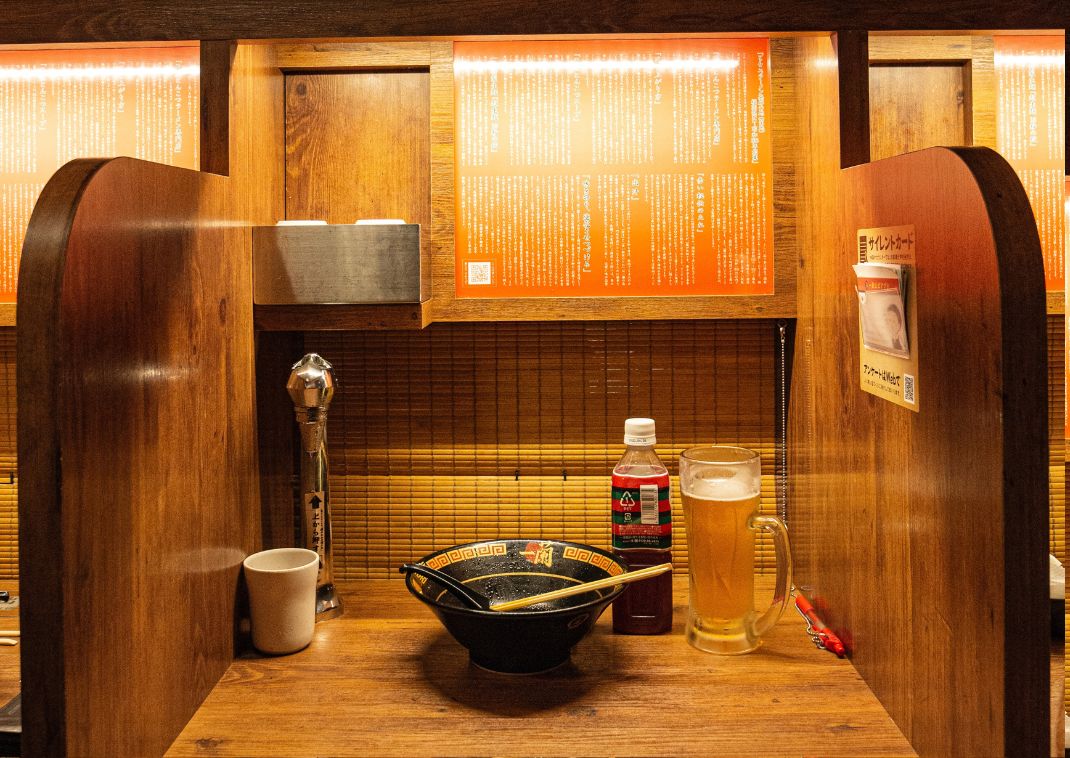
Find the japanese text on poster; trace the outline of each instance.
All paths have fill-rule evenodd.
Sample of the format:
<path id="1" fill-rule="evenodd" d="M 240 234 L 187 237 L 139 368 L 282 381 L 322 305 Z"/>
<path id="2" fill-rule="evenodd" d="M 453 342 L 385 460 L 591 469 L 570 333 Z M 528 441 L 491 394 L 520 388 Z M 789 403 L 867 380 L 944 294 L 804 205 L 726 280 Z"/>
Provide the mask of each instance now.
<path id="1" fill-rule="evenodd" d="M 1063 290 L 1065 275 L 1065 245 L 1063 197 L 1065 137 L 1065 57 L 1063 36 L 995 36 L 995 67 L 998 97 L 997 118 L 997 149 L 1013 167 L 1021 180 L 1034 211 L 1042 249 L 1047 290 Z"/>
<path id="2" fill-rule="evenodd" d="M 454 45 L 456 125 L 456 275 L 458 297 L 746 294 L 772 294 L 772 181 L 769 109 L 769 45 L 767 39 L 532 42 L 462 42 Z"/>
<path id="3" fill-rule="evenodd" d="M 124 155 L 188 168 L 198 168 L 199 102 L 199 52 L 197 47 L 169 47 L 163 48 L 83 49 L 0 51 L 0 266 L 0 302 L 15 301 L 19 257 L 30 215 L 42 187 L 59 167 L 73 159 Z"/>

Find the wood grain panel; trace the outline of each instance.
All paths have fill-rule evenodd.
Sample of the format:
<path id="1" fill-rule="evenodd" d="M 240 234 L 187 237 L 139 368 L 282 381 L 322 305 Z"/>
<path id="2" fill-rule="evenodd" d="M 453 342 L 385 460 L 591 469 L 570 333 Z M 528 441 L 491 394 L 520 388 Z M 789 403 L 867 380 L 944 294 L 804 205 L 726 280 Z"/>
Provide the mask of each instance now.
<path id="1" fill-rule="evenodd" d="M 839 125 L 841 168 L 867 163 L 870 159 L 870 105 L 868 32 L 863 30 L 845 30 L 835 33 L 833 40 L 836 52 L 839 81 Z"/>
<path id="2" fill-rule="evenodd" d="M 797 193 L 795 173 L 796 131 L 796 40 L 786 39 L 770 39 L 771 90 L 770 113 L 773 136 L 771 140 L 772 158 L 774 284 L 778 291 L 788 291 L 793 301 L 789 313 L 769 315 L 787 318 L 794 316 L 794 295 L 796 286 L 798 245 L 797 236 Z"/>
<path id="3" fill-rule="evenodd" d="M 422 329 L 430 323 L 430 301 L 424 303 L 375 305 L 361 304 L 346 305 L 342 304 L 291 306 L 272 306 L 254 305 L 254 317 L 256 329 L 266 331 L 304 331 L 314 326 L 316 330 L 371 330 L 394 329 Z"/>
<path id="4" fill-rule="evenodd" d="M 974 35 L 969 38 L 970 42 L 969 75 L 969 87 L 972 114 L 971 133 L 971 145 L 996 148 L 997 96 L 995 81 L 994 54 L 994 43 L 992 37 L 985 35 Z"/>
<path id="5" fill-rule="evenodd" d="M 813 473 L 818 417 L 814 395 L 819 376 L 815 375 L 814 312 L 814 274 L 820 251 L 837 248 L 840 231 L 840 140 L 839 89 L 837 59 L 830 36 L 798 39 L 796 55 L 796 93 L 797 140 L 795 173 L 798 196 L 798 314 L 792 372 L 788 432 L 789 466 L 789 520 L 798 587 L 804 589 L 817 570 L 814 563 L 825 535 L 817 528 L 798 528 L 797 520 L 820 505 L 817 497 Z"/>
<path id="6" fill-rule="evenodd" d="M 287 219 L 321 219 L 333 224 L 351 224 L 359 218 L 398 218 L 430 228 L 429 123 L 429 76 L 428 72 L 379 71 L 343 73 L 292 73 L 286 76 L 286 205 Z"/>
<path id="7" fill-rule="evenodd" d="M 313 69 L 337 71 L 346 69 L 391 68 L 417 68 L 427 70 L 431 63 L 431 43 L 420 42 L 391 41 L 387 42 L 350 42 L 282 43 L 274 45 L 278 65 L 282 70 L 301 69 Z"/>
<path id="8" fill-rule="evenodd" d="M 229 41 L 206 41 L 200 45 L 200 129 L 199 137 L 200 170 L 227 176 L 230 171 L 230 142 L 231 138 L 230 117 L 230 83 L 237 46 Z"/>
<path id="9" fill-rule="evenodd" d="M 453 43 L 435 43 L 431 49 L 432 62 L 430 72 L 431 166 L 431 219 L 432 298 L 429 319 L 434 320 L 446 320 L 450 304 L 454 301 L 456 291 L 454 227 L 456 209 L 455 202 L 455 135 L 453 63 Z"/>
<path id="10" fill-rule="evenodd" d="M 1049 676 L 1048 634 L 1040 624 L 1022 624 L 1023 619 L 1044 619 L 1048 571 L 1045 521 L 1048 512 L 1047 441 L 1047 368 L 1044 324 L 1045 300 L 1043 266 L 1035 224 L 1022 222 L 1031 206 L 1009 164 L 989 150 L 963 148 L 952 152 L 968 166 L 983 196 L 995 243 L 1001 310 L 1002 409 L 991 414 L 1002 422 L 1002 439 L 996 441 L 1003 454 L 1002 479 L 1002 583 L 1004 610 L 1002 645 L 1003 651 L 1004 749 L 1012 754 L 1043 753 L 1047 742 L 1043 714 Z M 954 271 L 951 280 L 959 291 L 977 284 L 961 269 Z M 958 386 L 949 391 L 949 397 L 959 397 Z"/>
<path id="11" fill-rule="evenodd" d="M 897 65 L 889 63 L 871 66 L 869 70 L 871 138 L 871 156 L 875 160 L 934 146 L 972 145 L 970 130 L 972 107 L 969 95 L 969 71 L 963 63 Z"/>
<path id="12" fill-rule="evenodd" d="M 21 667 L 24 679 L 23 748 L 28 755 L 65 755 L 68 743 L 65 643 L 62 632 L 67 621 L 64 596 L 66 552 L 58 533 L 61 524 L 60 429 L 56 419 L 60 356 L 54 346 L 61 307 L 62 268 L 54 259 L 65 254 L 76 205 L 90 179 L 104 162 L 81 160 L 68 164 L 48 182 L 34 211 L 20 261 L 20 284 L 18 340 L 25 346 L 16 359 L 25 367 L 17 380 L 24 381 L 26 368 L 31 366 L 45 381 L 37 402 L 27 403 L 18 412 L 22 432 L 17 445 L 22 494 L 19 516 L 19 542 L 23 547 L 19 581 L 30 597 L 22 599 L 22 626 L 28 631 L 41 631 L 22 644 Z M 45 349 L 31 352 L 30 345 Z"/>
<path id="13" fill-rule="evenodd" d="M 1039 245 L 1024 192 L 1007 163 L 986 148 L 946 150 L 937 148 L 846 170 L 841 230 L 910 223 L 917 229 L 920 413 L 912 413 L 862 392 L 859 387 L 857 309 L 849 265 L 857 258 L 849 233 L 836 246 L 840 255 L 815 259 L 811 366 L 814 427 L 804 443 L 814 447 L 794 470 L 806 479 L 794 529 L 811 553 L 800 565 L 800 581 L 826 606 L 829 619 L 846 640 L 856 666 L 922 755 L 1046 755 L 1047 646 L 1043 592 L 1047 490 L 1046 381 L 1043 283 Z"/>
<path id="14" fill-rule="evenodd" d="M 1034 0 L 996 4 L 983 0 L 951 0 L 937 5 L 925 0 L 903 0 L 894 5 L 846 4 L 837 0 L 775 0 L 758 5 L 721 4 L 688 0 L 621 3 L 617 0 L 593 0 L 582 5 L 566 0 L 516 0 L 512 2 L 452 0 L 431 4 L 418 0 L 373 0 L 356 9 L 346 0 L 323 0 L 315 4 L 315 12 L 295 12 L 293 3 L 280 0 L 234 0 L 222 4 L 199 0 L 174 0 L 162 4 L 152 0 L 128 0 L 120 6 L 106 0 L 59 0 L 53 3 L 16 5 L 6 9 L 2 43 L 72 42 L 102 40 L 151 40 L 449 36 L 504 34 L 649 33 L 654 32 L 707 34 L 712 30 L 723 32 L 801 31 L 820 32 L 845 28 L 878 30 L 1059 29 L 1066 27 L 1065 9 L 1057 2 Z"/>
<path id="15" fill-rule="evenodd" d="M 258 544 L 257 521 L 248 514 L 257 501 L 252 385 L 251 306 L 247 232 L 233 225 L 199 229 L 197 223 L 227 219 L 224 178 L 127 159 L 69 163 L 47 186 L 31 220 L 23 259 L 19 306 L 20 479 L 23 484 L 20 512 L 25 635 L 23 648 L 25 736 L 28 754 L 152 754 L 163 750 L 217 680 L 233 656 L 234 595 L 241 559 Z M 154 716 L 133 728 L 133 720 L 147 701 L 154 704 Z"/>
<path id="16" fill-rule="evenodd" d="M 278 68 L 273 48 L 269 45 L 251 44 L 235 44 L 229 80 L 229 130 L 226 142 L 230 155 L 228 163 L 234 201 L 242 219 L 250 225 L 271 225 L 285 217 L 284 96 L 284 78 Z M 211 142 L 221 146 L 225 143 L 221 138 L 211 138 Z"/>
<path id="17" fill-rule="evenodd" d="M 322 755 L 353 756 L 478 755 L 502 751 L 511 755 L 760 756 L 914 756 L 914 752 L 849 663 L 812 646 L 796 613 L 785 614 L 760 651 L 747 656 L 714 656 L 695 651 L 682 639 L 687 593 L 681 582 L 675 595 L 673 629 L 669 634 L 649 636 L 613 635 L 609 612 L 574 650 L 571 662 L 549 673 L 523 677 L 502 677 L 469 665 L 467 652 L 447 636 L 435 618 L 397 582 L 365 581 L 339 585 L 348 611 L 342 618 L 317 626 L 312 645 L 297 654 L 278 658 L 244 657 L 234 662 L 227 675 L 167 753 L 171 756 Z M 769 596 L 769 581 L 759 582 L 758 595 Z"/>
<path id="18" fill-rule="evenodd" d="M 994 52 L 993 37 L 986 35 L 950 36 L 902 35 L 875 34 L 870 36 L 869 59 L 874 67 L 884 64 L 938 64 L 963 66 L 964 85 L 970 104 L 969 113 L 972 117 L 966 124 L 966 132 L 972 140 L 963 144 L 996 148 L 996 87 L 994 69 Z M 935 142 L 923 146 L 937 146 Z"/>

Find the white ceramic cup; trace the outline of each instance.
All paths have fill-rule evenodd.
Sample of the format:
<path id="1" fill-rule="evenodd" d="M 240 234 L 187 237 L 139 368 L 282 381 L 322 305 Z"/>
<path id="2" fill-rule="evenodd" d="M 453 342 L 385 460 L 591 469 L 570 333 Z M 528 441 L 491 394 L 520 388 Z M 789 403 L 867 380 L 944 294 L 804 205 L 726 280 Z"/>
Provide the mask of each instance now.
<path id="1" fill-rule="evenodd" d="M 248 556 L 243 563 L 249 594 L 253 644 L 261 652 L 271 654 L 283 654 L 295 652 L 307 646 L 312 638 L 315 621 L 315 596 L 318 571 L 318 555 L 313 551 L 300 548 L 280 548 L 259 552 Z"/>

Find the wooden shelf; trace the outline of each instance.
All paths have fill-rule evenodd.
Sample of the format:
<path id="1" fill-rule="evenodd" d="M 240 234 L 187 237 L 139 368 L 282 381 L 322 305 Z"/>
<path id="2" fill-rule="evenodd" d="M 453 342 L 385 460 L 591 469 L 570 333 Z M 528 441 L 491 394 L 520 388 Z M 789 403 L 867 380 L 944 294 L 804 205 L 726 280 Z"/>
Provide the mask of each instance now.
<path id="1" fill-rule="evenodd" d="M 795 308 L 781 299 L 755 297 L 692 297 L 670 298 L 636 297 L 549 298 L 451 301 L 450 307 L 443 312 L 433 300 L 416 304 L 254 305 L 255 328 L 262 331 L 297 331 L 419 329 L 436 322 L 623 320 L 785 318 L 795 318 Z"/>
<path id="2" fill-rule="evenodd" d="M 525 307 L 525 300 L 495 301 L 471 301 L 477 304 L 482 303 L 487 317 L 434 318 L 431 303 L 376 305 L 258 305 L 254 307 L 255 328 L 262 331 L 296 331 L 421 329 L 436 321 L 520 321 L 694 319 L 796 318 L 795 308 L 771 307 L 767 310 L 757 304 L 738 309 L 713 301 L 703 310 L 698 310 L 691 297 L 679 310 L 666 309 L 663 304 L 653 307 L 628 303 L 631 298 L 592 298 L 586 307 L 578 307 L 574 298 L 558 309 L 541 302 Z M 1047 298 L 1047 314 L 1060 316 L 1066 312 L 1061 293 L 1049 292 Z M 0 303 L 0 326 L 14 326 L 14 311 L 8 324 L 4 319 L 3 305 Z M 633 298 L 637 301 L 666 300 L 670 298 Z"/>
<path id="3" fill-rule="evenodd" d="M 254 325 L 258 331 L 295 331 L 421 329 L 429 324 L 428 303 L 399 304 L 341 304 L 319 305 L 254 305 Z"/>
<path id="4" fill-rule="evenodd" d="M 267 331 L 367 330 L 402 329 L 422 329 L 432 322 L 429 302 L 420 304 L 357 305 L 340 305 L 254 306 L 254 322 L 256 330 Z M 592 300 L 591 307 L 580 315 L 551 317 L 540 310 L 535 312 L 535 320 L 556 320 L 562 317 L 569 319 L 583 318 L 592 319 L 616 318 L 627 319 L 627 303 L 614 298 Z M 767 313 L 758 307 L 732 315 L 723 308 L 711 305 L 706 315 L 700 318 L 795 318 L 794 308 L 770 308 Z M 1060 292 L 1047 292 L 1047 314 L 1060 315 L 1065 313 L 1065 301 Z M 0 303 L 0 327 L 15 327 L 15 303 Z M 665 317 L 643 309 L 630 317 L 641 319 Z M 525 317 L 517 310 L 511 319 L 501 318 L 505 314 L 497 313 L 490 320 L 533 320 Z M 690 306 L 678 318 L 696 318 Z M 611 309 L 613 315 L 606 315 L 605 303 L 598 300 L 612 300 Z M 524 301 L 510 301 L 518 309 L 522 308 Z"/>
<path id="5" fill-rule="evenodd" d="M 341 584 L 345 616 L 319 625 L 310 648 L 290 656 L 266 658 L 252 655 L 236 660 L 168 751 L 171 756 L 295 755 L 462 755 L 499 753 L 555 756 L 618 754 L 641 755 L 737 755 L 914 756 L 914 751 L 850 663 L 812 646 L 796 613 L 787 612 L 759 651 L 745 656 L 720 657 L 693 650 L 681 636 L 686 609 L 686 577 L 676 576 L 675 623 L 671 634 L 651 637 L 613 635 L 608 610 L 591 635 L 574 648 L 571 663 L 543 675 L 505 677 L 471 667 L 465 650 L 452 640 L 429 611 L 409 595 L 401 581 L 380 580 Z"/>
<path id="6" fill-rule="evenodd" d="M 483 300 L 451 301 L 447 309 L 438 308 L 434 299 L 416 304 L 306 305 L 254 305 L 255 328 L 262 331 L 295 331 L 421 329 L 434 322 L 475 321 L 642 320 L 673 318 L 682 319 L 796 318 L 795 306 L 775 297 L 710 297 L 653 298 L 618 298 L 614 297 Z M 1047 296 L 1047 314 L 1060 315 L 1065 313 L 1065 298 L 1061 292 L 1048 291 Z M 10 325 L 4 320 L 5 304 L 0 304 L 0 326 L 14 325 L 14 309 L 12 305 Z M 465 303 L 463 310 L 457 303 Z"/>

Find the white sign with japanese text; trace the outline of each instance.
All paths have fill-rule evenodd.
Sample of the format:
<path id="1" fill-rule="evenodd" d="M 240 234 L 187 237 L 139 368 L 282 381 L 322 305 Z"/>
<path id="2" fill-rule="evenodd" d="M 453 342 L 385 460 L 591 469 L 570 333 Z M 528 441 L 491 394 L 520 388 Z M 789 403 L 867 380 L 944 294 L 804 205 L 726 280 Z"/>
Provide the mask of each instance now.
<path id="1" fill-rule="evenodd" d="M 915 230 L 913 225 L 864 229 L 857 231 L 858 264 L 854 266 L 856 294 L 859 302 L 860 377 L 861 387 L 864 391 L 916 412 L 919 408 L 917 316 L 917 282 L 915 263 Z"/>

